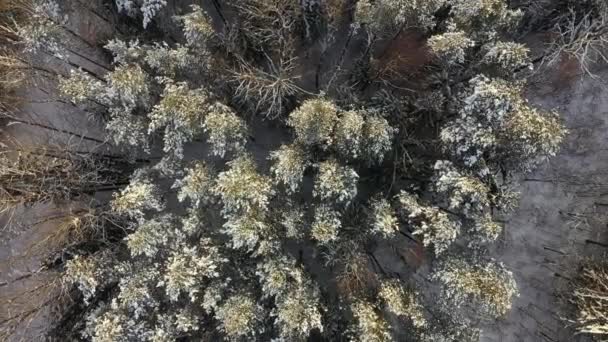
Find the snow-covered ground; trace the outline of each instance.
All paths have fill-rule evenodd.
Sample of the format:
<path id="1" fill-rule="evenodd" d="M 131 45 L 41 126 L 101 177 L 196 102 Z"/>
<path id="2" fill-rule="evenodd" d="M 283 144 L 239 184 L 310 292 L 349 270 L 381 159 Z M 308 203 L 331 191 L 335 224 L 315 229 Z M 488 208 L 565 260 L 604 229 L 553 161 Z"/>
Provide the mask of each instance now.
<path id="1" fill-rule="evenodd" d="M 485 327 L 482 341 L 526 342 L 547 341 L 556 342 L 585 341 L 583 336 L 574 337 L 565 319 L 571 310 L 563 296 L 568 290 L 568 280 L 575 276 L 580 262 L 583 258 L 603 253 L 607 249 L 593 242 L 605 242 L 608 221 L 608 89 L 601 82 L 604 73 L 596 80 L 586 77 L 565 78 L 563 74 L 554 73 L 536 80 L 529 88 L 529 96 L 532 102 L 547 109 L 559 110 L 570 133 L 559 154 L 533 173 L 526 175 L 521 187 L 521 201 L 518 208 L 507 219 L 504 238 L 496 252 L 495 258 L 504 262 L 516 277 L 521 293 L 507 318 Z"/>

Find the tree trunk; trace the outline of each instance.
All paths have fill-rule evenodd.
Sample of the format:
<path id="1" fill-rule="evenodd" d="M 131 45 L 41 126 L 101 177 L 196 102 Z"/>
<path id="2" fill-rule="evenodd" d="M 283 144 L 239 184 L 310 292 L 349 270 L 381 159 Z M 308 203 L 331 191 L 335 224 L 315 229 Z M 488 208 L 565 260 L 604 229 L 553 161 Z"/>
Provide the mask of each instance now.
<path id="1" fill-rule="evenodd" d="M 4 115 L 8 118 L 13 122 L 15 122 L 45 129 L 64 134 L 70 135 L 84 140 L 91 141 L 103 144 L 107 142 L 94 138 L 70 131 L 62 129 L 60 129 L 50 126 L 38 123 L 26 121 L 24 120 L 18 119 L 12 116 Z"/>

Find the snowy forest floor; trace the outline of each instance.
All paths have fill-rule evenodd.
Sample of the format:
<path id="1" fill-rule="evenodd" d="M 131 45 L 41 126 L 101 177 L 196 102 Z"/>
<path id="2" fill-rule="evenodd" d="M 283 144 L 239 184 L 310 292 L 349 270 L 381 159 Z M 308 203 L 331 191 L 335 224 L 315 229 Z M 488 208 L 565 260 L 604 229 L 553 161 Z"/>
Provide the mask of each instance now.
<path id="1" fill-rule="evenodd" d="M 564 320 L 571 310 L 564 295 L 568 293 L 569 279 L 575 276 L 581 261 L 585 258 L 604 254 L 606 246 L 606 227 L 608 219 L 608 88 L 601 81 L 606 73 L 600 73 L 597 79 L 576 76 L 568 78 L 563 72 L 552 71 L 549 76 L 537 77 L 528 87 L 528 96 L 532 102 L 547 109 L 560 111 L 569 133 L 560 153 L 535 171 L 523 176 L 520 206 L 508 217 L 503 240 L 497 249 L 495 258 L 505 263 L 514 274 L 521 293 L 508 317 L 486 327 L 481 341 L 511 342 L 518 341 L 546 341 L 550 342 L 585 341 L 583 336 L 573 337 L 573 332 Z"/>

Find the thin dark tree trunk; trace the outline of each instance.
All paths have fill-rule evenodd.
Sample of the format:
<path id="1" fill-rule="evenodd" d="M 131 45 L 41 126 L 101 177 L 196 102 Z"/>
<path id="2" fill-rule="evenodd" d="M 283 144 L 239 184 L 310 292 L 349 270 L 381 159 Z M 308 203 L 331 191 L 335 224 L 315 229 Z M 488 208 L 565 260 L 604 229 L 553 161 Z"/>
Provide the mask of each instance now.
<path id="1" fill-rule="evenodd" d="M 77 0 L 78 3 L 84 8 L 95 16 L 97 17 L 106 23 L 114 30 L 120 34 L 123 35 L 125 34 L 119 29 L 118 25 L 117 25 L 96 10 L 88 5 L 86 1 L 84 2 L 81 0 Z"/>
<path id="2" fill-rule="evenodd" d="M 381 263 L 380 263 L 372 252 L 367 252 L 366 254 L 369 256 L 372 261 L 382 274 L 386 276 L 387 274 L 387 273 L 382 266 Z"/>
<path id="3" fill-rule="evenodd" d="M 96 73 L 86 68 L 71 61 L 67 60 L 66 63 L 75 68 L 81 70 L 85 72 L 96 79 L 105 83 L 105 80 L 100 76 Z"/>
<path id="4" fill-rule="evenodd" d="M 53 102 L 54 101 L 64 104 L 82 111 L 85 113 L 93 115 L 104 115 L 104 113 L 94 113 L 84 110 L 73 103 L 59 98 L 54 98 Z M 87 99 L 90 101 L 106 109 L 110 108 L 109 107 L 92 99 Z M 52 95 L 46 90 L 40 87 L 37 87 L 38 91 L 39 90 L 50 97 L 52 97 Z"/>
<path id="5" fill-rule="evenodd" d="M 213 5 L 217 12 L 224 25 L 224 26 L 228 26 L 227 23 L 227 21 L 223 13 L 223 10 L 221 5 L 218 0 L 212 0 Z"/>
<path id="6" fill-rule="evenodd" d="M 24 64 L 26 66 L 22 67 L 17 67 L 14 69 L 26 70 L 30 69 L 54 76 L 54 77 L 59 76 L 66 76 L 61 73 L 57 71 L 48 69 L 35 65 L 24 59 L 18 57 L 14 57 L 14 59 Z M 43 53 L 48 54 L 48 51 Z"/>
<path id="7" fill-rule="evenodd" d="M 119 155 L 114 155 L 101 153 L 88 151 L 67 151 L 68 153 L 77 154 L 89 154 L 94 155 L 100 158 L 104 158 L 110 160 L 126 160 L 128 159 L 123 156 Z M 135 162 L 140 163 L 150 163 L 155 160 L 159 160 L 163 158 L 161 157 L 152 157 L 148 158 L 139 158 L 135 159 Z"/>
<path id="8" fill-rule="evenodd" d="M 419 241 L 414 238 L 409 234 L 405 232 L 401 231 L 398 231 L 398 233 L 402 235 L 408 239 L 418 244 L 419 244 Z"/>
<path id="9" fill-rule="evenodd" d="M 27 70 L 33 70 L 37 72 L 40 72 L 46 75 L 43 77 L 54 79 L 59 76 L 65 77 L 66 75 L 63 74 L 56 71 L 52 71 L 44 68 L 32 65 L 27 65 L 29 66 L 16 68 L 16 69 Z"/>
<path id="10" fill-rule="evenodd" d="M 585 242 L 585 244 L 590 244 L 600 246 L 606 248 L 608 248 L 608 244 L 592 240 L 586 239 Z"/>
<path id="11" fill-rule="evenodd" d="M 349 29 L 349 34 L 340 54 L 337 65 L 328 83 L 325 87 L 326 92 L 330 88 L 337 74 L 341 69 L 343 65 L 345 56 L 354 35 L 354 31 L 351 27 L 351 29 Z"/>
<path id="12" fill-rule="evenodd" d="M 73 54 L 89 62 L 94 65 L 98 66 L 98 67 L 110 72 L 111 70 L 109 65 L 104 65 L 96 61 L 77 52 L 71 49 L 66 49 L 68 52 Z"/>
<path id="13" fill-rule="evenodd" d="M 99 143 L 107 143 L 99 139 L 94 138 L 90 137 L 77 133 L 62 129 L 60 129 L 50 126 L 38 123 L 32 122 L 27 121 L 15 118 L 11 116 L 7 116 L 10 120 L 16 122 L 36 127 L 38 127 L 56 132 L 70 135 L 84 140 L 91 141 Z"/>
<path id="14" fill-rule="evenodd" d="M 97 49 L 99 47 L 94 44 L 90 42 L 80 35 L 68 27 L 64 25 L 56 23 L 58 25 L 66 32 L 80 41 L 89 47 L 93 49 Z"/>
<path id="15" fill-rule="evenodd" d="M 317 64 L 315 76 L 315 85 L 317 92 L 320 90 L 320 79 L 322 68 L 323 65 L 325 61 L 326 49 L 320 54 L 319 60 Z"/>
<path id="16" fill-rule="evenodd" d="M 46 51 L 42 52 L 49 56 L 65 63 L 66 63 L 76 69 L 78 69 L 83 71 L 92 77 L 105 83 L 105 80 L 100 76 L 96 73 L 81 65 L 75 63 L 69 60 L 64 60 Z"/>
<path id="17" fill-rule="evenodd" d="M 104 184 L 100 186 L 90 187 L 92 188 L 86 188 L 82 190 L 85 193 L 105 192 L 116 191 L 121 189 L 125 186 L 131 184 L 128 182 L 116 182 L 118 183 L 114 183 Z"/>

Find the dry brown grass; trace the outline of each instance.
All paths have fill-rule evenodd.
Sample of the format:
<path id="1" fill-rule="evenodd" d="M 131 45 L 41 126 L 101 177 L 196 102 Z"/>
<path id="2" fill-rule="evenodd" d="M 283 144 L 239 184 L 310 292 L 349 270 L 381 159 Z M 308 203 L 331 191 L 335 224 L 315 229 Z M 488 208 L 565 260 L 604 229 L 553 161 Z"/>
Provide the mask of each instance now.
<path id="1" fill-rule="evenodd" d="M 350 6 L 346 6 L 346 2 L 342 0 L 327 0 L 325 3 L 325 12 L 327 13 L 327 17 L 330 22 L 330 25 L 336 26 L 336 27 L 341 25 L 345 23 L 347 19 L 346 16 L 349 12 L 351 10 Z"/>
<path id="2" fill-rule="evenodd" d="M 384 48 L 379 56 L 371 58 L 370 69 L 368 73 L 369 78 L 375 82 L 379 82 L 386 86 L 404 89 L 417 88 L 421 86 L 418 82 L 412 82 L 407 80 L 420 78 L 421 74 L 433 58 L 427 46 L 425 37 L 414 31 L 404 31 L 395 36 Z"/>
<path id="3" fill-rule="evenodd" d="M 239 65 L 235 70 L 229 71 L 232 75 L 231 81 L 235 86 L 235 94 L 238 101 L 249 106 L 253 112 L 260 112 L 265 116 L 269 118 L 276 118 L 285 112 L 288 106 L 290 97 L 296 96 L 304 91 L 295 83 L 301 77 L 294 73 L 294 60 L 281 61 L 277 66 L 269 60 L 270 66 L 268 71 L 255 67 L 243 61 Z"/>
<path id="4" fill-rule="evenodd" d="M 15 44 L 19 41 L 18 28 L 32 18 L 32 4 L 30 0 L 0 0 L 0 110 L 12 109 L 18 107 L 21 101 L 20 97 L 16 95 L 16 91 L 23 85 L 27 78 L 27 72 L 28 66 L 22 59 L 18 57 L 18 48 Z"/>
<path id="5" fill-rule="evenodd" d="M 35 257 L 39 257 L 44 258 L 48 255 L 59 252 L 66 248 L 83 243 L 92 239 L 97 235 L 101 235 L 103 229 L 104 215 L 93 208 L 68 208 L 67 210 L 56 215 L 50 216 L 34 224 L 36 226 L 50 225 L 50 229 L 40 229 L 43 231 L 35 241 L 22 251 L 20 257 L 30 258 Z"/>
<path id="6" fill-rule="evenodd" d="M 608 336 L 608 263 L 604 261 L 598 262 L 590 262 L 583 267 L 579 275 L 575 280 L 573 297 L 572 301 L 576 307 L 576 315 L 574 323 L 578 332 L 595 336 L 600 340 L 606 341 Z"/>
<path id="7" fill-rule="evenodd" d="M 372 269 L 367 257 L 363 255 L 359 254 L 344 260 L 341 271 L 337 277 L 337 282 L 338 292 L 345 298 L 359 298 L 368 296 L 372 294 L 379 284 L 378 275 Z"/>
<path id="8" fill-rule="evenodd" d="M 240 18 L 239 23 L 242 34 L 247 37 L 247 41 L 251 44 L 250 48 L 259 49 L 268 53 L 271 51 L 277 52 L 279 56 L 286 57 L 284 53 L 286 49 L 292 44 L 291 39 L 297 28 L 298 18 L 302 16 L 300 3 L 290 0 L 237 0 L 232 2 L 237 14 Z"/>
<path id="9" fill-rule="evenodd" d="M 34 326 L 51 319 L 53 313 L 66 297 L 62 287 L 61 276 L 60 272 L 42 270 L 42 269 L 27 277 L 8 283 L 1 284 L 3 289 L 0 299 L 0 339 L 1 341 L 16 340 L 20 340 L 24 341 L 34 336 L 24 335 L 28 332 L 37 331 Z"/>
<path id="10" fill-rule="evenodd" d="M 0 110 L 4 110 L 11 111 L 18 107 L 22 102 L 22 98 L 17 95 L 17 91 L 28 81 L 28 70 L 29 68 L 26 63 L 19 59 L 14 51 L 10 49 L 4 49 L 0 48 Z"/>
<path id="11" fill-rule="evenodd" d="M 78 153 L 71 153 L 69 146 L 33 146 L 17 145 L 17 146 L 0 150 L 0 212 L 5 212 L 19 205 L 31 205 L 37 203 L 43 203 L 69 201 L 93 193 L 100 187 L 114 185 L 113 176 L 118 174 L 118 170 L 112 170 L 94 155 Z"/>
<path id="12" fill-rule="evenodd" d="M 0 0 L 0 12 L 4 13 L 7 12 L 15 12 L 22 13 L 31 10 L 32 5 L 30 0 Z"/>
<path id="13" fill-rule="evenodd" d="M 10 44 L 18 41 L 18 36 L 17 31 L 19 26 L 27 22 L 32 16 L 33 10 L 31 0 L 0 0 L 0 45 Z"/>

